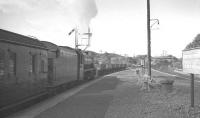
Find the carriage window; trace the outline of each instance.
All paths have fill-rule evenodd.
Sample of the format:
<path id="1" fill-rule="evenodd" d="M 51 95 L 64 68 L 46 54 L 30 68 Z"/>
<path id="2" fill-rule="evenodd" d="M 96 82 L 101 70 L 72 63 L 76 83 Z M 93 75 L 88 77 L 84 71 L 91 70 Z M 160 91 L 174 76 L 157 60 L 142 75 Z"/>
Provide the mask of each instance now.
<path id="1" fill-rule="evenodd" d="M 36 55 L 34 55 L 30 54 L 30 59 L 29 72 L 31 73 L 35 73 L 36 71 Z"/>
<path id="2" fill-rule="evenodd" d="M 43 60 L 41 60 L 41 72 L 45 72 L 45 61 Z"/>
<path id="3" fill-rule="evenodd" d="M 32 55 L 31 62 L 31 72 L 34 73 L 36 72 L 36 55 Z"/>
<path id="4" fill-rule="evenodd" d="M 0 49 L 0 79 L 3 75 L 4 77 L 5 71 L 5 60 L 4 62 L 5 58 L 5 54 L 4 51 Z"/>
<path id="5" fill-rule="evenodd" d="M 8 64 L 9 70 L 9 74 L 14 75 L 16 75 L 16 53 L 9 51 L 9 66 Z"/>

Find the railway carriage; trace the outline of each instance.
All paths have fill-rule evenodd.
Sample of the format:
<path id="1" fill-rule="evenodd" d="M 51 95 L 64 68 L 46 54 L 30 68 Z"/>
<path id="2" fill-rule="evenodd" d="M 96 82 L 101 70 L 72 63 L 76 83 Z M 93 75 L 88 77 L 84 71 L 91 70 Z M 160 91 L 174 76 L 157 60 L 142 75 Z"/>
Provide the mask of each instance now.
<path id="1" fill-rule="evenodd" d="M 48 49 L 48 82 L 50 86 L 58 86 L 65 83 L 72 81 L 78 80 L 77 71 L 79 70 L 78 67 L 78 56 L 77 52 L 73 49 L 69 47 L 65 46 L 58 46 L 50 42 L 42 41 L 42 42 Z"/>
<path id="2" fill-rule="evenodd" d="M 29 97 L 41 94 L 45 91 L 45 87 L 47 84 L 47 50 L 46 48 L 39 40 L 24 36 L 18 34 L 3 30 L 0 29 L 0 108 L 7 105 L 15 103 L 17 101 L 25 99 Z"/>
<path id="3" fill-rule="evenodd" d="M 21 103 L 32 100 L 39 97 L 51 94 L 56 92 L 64 87 L 64 90 L 68 85 L 68 83 L 73 82 L 77 82 L 77 80 L 92 79 L 99 75 L 103 75 L 117 71 L 125 67 L 126 65 L 123 66 L 121 63 L 116 62 L 110 63 L 110 60 L 107 60 L 106 63 L 101 63 L 96 60 L 96 63 L 94 57 L 98 55 L 93 52 L 83 51 L 79 49 L 75 49 L 65 46 L 58 46 L 50 42 L 44 41 L 40 41 L 32 37 L 29 37 L 18 34 L 0 29 L 0 115 L 14 106 L 17 106 L 21 101 Z"/>

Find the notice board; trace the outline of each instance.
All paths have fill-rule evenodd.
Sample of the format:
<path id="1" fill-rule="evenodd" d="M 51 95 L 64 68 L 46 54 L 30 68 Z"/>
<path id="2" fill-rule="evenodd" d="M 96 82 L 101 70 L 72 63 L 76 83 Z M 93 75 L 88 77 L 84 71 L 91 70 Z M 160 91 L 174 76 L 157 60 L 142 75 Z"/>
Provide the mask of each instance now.
<path id="1" fill-rule="evenodd" d="M 196 74 L 200 74 L 200 49 L 192 49 L 190 50 L 184 50 L 182 53 L 182 62 L 183 72 L 188 73 Z"/>

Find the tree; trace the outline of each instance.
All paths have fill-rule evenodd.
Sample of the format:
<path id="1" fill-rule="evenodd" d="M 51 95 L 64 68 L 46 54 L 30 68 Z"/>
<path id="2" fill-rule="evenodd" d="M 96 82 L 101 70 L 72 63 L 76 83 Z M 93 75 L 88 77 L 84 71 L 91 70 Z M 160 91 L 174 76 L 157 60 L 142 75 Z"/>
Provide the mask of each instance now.
<path id="1" fill-rule="evenodd" d="M 187 45 L 185 49 L 188 50 L 186 49 L 190 49 L 200 47 L 200 34 L 197 34 L 197 35 L 192 42 Z"/>

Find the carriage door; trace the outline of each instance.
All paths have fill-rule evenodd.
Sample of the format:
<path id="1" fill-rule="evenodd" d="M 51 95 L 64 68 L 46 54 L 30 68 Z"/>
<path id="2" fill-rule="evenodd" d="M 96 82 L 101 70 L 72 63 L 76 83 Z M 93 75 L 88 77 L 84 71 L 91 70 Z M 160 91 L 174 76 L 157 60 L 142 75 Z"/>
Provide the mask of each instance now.
<path id="1" fill-rule="evenodd" d="M 49 84 L 53 84 L 52 83 L 54 79 L 54 62 L 53 58 L 48 58 L 48 80 Z"/>
<path id="2" fill-rule="evenodd" d="M 0 79 L 2 79 L 4 77 L 5 73 L 5 55 L 4 51 L 0 49 Z"/>

